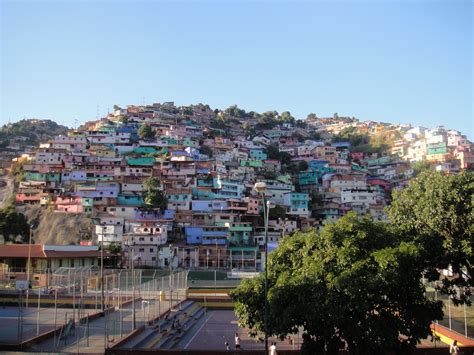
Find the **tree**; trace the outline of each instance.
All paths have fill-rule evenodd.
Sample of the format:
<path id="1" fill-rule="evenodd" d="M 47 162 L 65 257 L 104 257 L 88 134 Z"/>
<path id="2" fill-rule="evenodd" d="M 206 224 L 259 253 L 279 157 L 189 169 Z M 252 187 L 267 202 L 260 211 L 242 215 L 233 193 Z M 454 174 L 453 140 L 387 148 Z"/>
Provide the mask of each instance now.
<path id="1" fill-rule="evenodd" d="M 166 209 L 167 205 L 167 200 L 166 196 L 162 190 L 160 189 L 161 185 L 160 180 L 154 177 L 149 177 L 144 182 L 144 188 L 143 192 L 144 196 L 144 201 L 146 205 L 152 208 Z"/>
<path id="2" fill-rule="evenodd" d="M 269 219 L 274 220 L 276 220 L 280 218 L 285 218 L 286 214 L 286 208 L 278 205 L 275 206 L 269 210 Z"/>
<path id="3" fill-rule="evenodd" d="M 118 117 L 118 121 L 123 124 L 127 124 L 128 122 L 128 116 L 124 115 L 119 115 Z"/>
<path id="4" fill-rule="evenodd" d="M 244 121 L 242 124 L 242 128 L 247 132 L 251 130 L 252 127 L 251 126 L 249 122 L 248 121 Z"/>
<path id="5" fill-rule="evenodd" d="M 306 118 L 308 120 L 309 120 L 313 121 L 318 119 L 317 115 L 314 113 L 309 113 Z"/>
<path id="6" fill-rule="evenodd" d="M 411 164 L 411 168 L 413 169 L 413 175 L 416 176 L 425 171 L 427 171 L 431 169 L 431 165 L 428 161 L 424 160 L 420 160 L 422 161 L 418 161 Z"/>
<path id="7" fill-rule="evenodd" d="M 279 159 L 282 165 L 287 165 L 291 163 L 292 159 L 291 155 L 289 153 L 285 152 L 280 152 Z"/>
<path id="8" fill-rule="evenodd" d="M 161 185 L 161 184 L 160 180 L 155 177 L 150 177 L 143 181 L 144 190 L 147 191 L 157 190 L 160 189 Z"/>
<path id="9" fill-rule="evenodd" d="M 112 254 L 116 255 L 121 253 L 122 251 L 122 245 L 119 243 L 112 243 L 107 246 L 107 250 Z"/>
<path id="10" fill-rule="evenodd" d="M 226 109 L 225 112 L 228 115 L 233 117 L 237 117 L 241 118 L 246 117 L 247 114 L 246 114 L 245 110 L 241 109 L 236 105 L 232 105 Z"/>
<path id="11" fill-rule="evenodd" d="M 305 129 L 306 127 L 307 129 L 307 125 L 306 121 L 302 120 L 296 120 L 295 125 L 296 123 L 296 127 Z"/>
<path id="12" fill-rule="evenodd" d="M 274 143 L 270 143 L 266 148 L 268 159 L 273 159 L 280 160 L 280 153 L 278 145 Z"/>
<path id="13" fill-rule="evenodd" d="M 145 140 L 149 140 L 155 137 L 155 134 L 152 129 L 151 126 L 144 124 L 145 125 L 141 125 L 138 130 L 138 134 L 139 138 Z"/>
<path id="14" fill-rule="evenodd" d="M 456 276 L 450 279 L 443 277 L 442 291 L 451 295 L 455 303 L 468 301 L 468 286 L 474 286 L 473 276 L 474 258 L 474 174 L 470 172 L 463 172 L 457 175 L 446 175 L 433 171 L 424 171 L 416 178 L 411 180 L 408 187 L 400 191 L 394 191 L 392 203 L 387 210 L 390 221 L 396 226 L 400 234 L 404 234 L 406 239 L 419 245 L 423 254 L 427 277 L 431 280 L 435 280 L 441 277 L 439 270 L 451 267 Z M 457 292 L 458 287 L 462 288 L 465 292 Z"/>
<path id="15" fill-rule="evenodd" d="M 16 212 L 13 206 L 6 207 L 7 208 L 0 210 L 0 236 L 3 236 L 4 242 L 23 243 L 27 243 L 29 239 L 30 226 L 24 214 Z"/>
<path id="16" fill-rule="evenodd" d="M 193 110 L 192 106 L 186 106 L 188 107 L 184 107 L 183 110 L 183 114 L 185 115 L 192 116 L 193 114 Z"/>
<path id="17" fill-rule="evenodd" d="M 201 153 L 206 155 L 210 157 L 210 159 L 213 155 L 213 151 L 212 148 L 206 145 L 202 145 L 199 149 Z"/>
<path id="18" fill-rule="evenodd" d="M 414 348 L 419 341 L 431 334 L 430 324 L 433 320 L 442 318 L 442 302 L 427 299 L 424 294 L 425 289 L 420 280 L 421 269 L 416 245 L 402 241 L 386 224 L 375 222 L 369 217 L 357 217 L 353 212 L 335 222 L 326 226 L 319 235 L 314 231 L 307 233 L 298 233 L 284 239 L 276 250 L 269 255 L 268 271 L 269 281 L 267 326 L 269 334 L 282 338 L 297 332 L 299 327 L 304 328 L 302 352 L 312 353 L 325 350 L 329 353 L 335 353 L 344 346 L 352 354 L 365 354 L 386 353 L 391 350 L 406 351 Z M 264 279 L 262 275 L 253 279 L 244 280 L 231 294 L 236 302 L 236 312 L 240 326 L 249 327 L 252 337 L 263 331 L 264 309 Z"/>
<path id="19" fill-rule="evenodd" d="M 293 117 L 289 111 L 283 111 L 281 115 L 280 120 L 284 122 L 293 123 L 295 122 L 295 118 Z"/>
<path id="20" fill-rule="evenodd" d="M 301 171 L 306 171 L 308 168 L 309 167 L 307 162 L 303 160 L 298 163 L 298 170 Z"/>

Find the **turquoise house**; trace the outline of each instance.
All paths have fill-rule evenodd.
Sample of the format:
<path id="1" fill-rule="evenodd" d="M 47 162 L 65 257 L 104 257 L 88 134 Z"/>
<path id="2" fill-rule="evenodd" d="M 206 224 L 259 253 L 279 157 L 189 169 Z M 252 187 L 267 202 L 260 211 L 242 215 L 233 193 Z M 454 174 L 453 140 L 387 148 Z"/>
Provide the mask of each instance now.
<path id="1" fill-rule="evenodd" d="M 117 197 L 117 201 L 118 205 L 131 206 L 140 206 L 144 205 L 144 201 L 142 197 L 141 196 L 133 195 L 118 195 Z"/>
<path id="2" fill-rule="evenodd" d="M 61 173 L 55 173 L 51 172 L 47 173 L 29 172 L 27 172 L 25 176 L 25 180 L 35 181 L 56 182 L 60 182 L 61 178 Z"/>
<path id="3" fill-rule="evenodd" d="M 318 172 L 314 170 L 311 170 L 307 171 L 302 171 L 298 173 L 298 181 L 301 186 L 306 185 L 314 185 L 318 184 Z"/>
<path id="4" fill-rule="evenodd" d="M 262 148 L 252 148 L 251 147 L 249 157 L 250 155 L 251 160 L 255 160 L 259 161 L 266 160 L 268 157 L 267 153 L 264 152 Z"/>
<path id="5" fill-rule="evenodd" d="M 153 166 L 155 163 L 155 158 L 153 157 L 142 157 L 138 158 L 127 158 L 127 164 L 131 166 Z"/>

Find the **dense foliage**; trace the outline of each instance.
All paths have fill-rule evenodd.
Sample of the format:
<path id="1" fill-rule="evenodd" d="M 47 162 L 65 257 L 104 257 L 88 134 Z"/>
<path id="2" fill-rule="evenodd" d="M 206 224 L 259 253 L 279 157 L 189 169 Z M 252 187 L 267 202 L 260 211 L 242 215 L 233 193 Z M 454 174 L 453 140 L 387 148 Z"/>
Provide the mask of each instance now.
<path id="1" fill-rule="evenodd" d="M 0 148 L 4 148 L 12 142 L 17 140 L 20 137 L 24 137 L 25 144 L 32 145 L 37 145 L 41 142 L 47 141 L 57 135 L 66 135 L 68 131 L 67 127 L 58 124 L 51 120 L 26 119 L 4 125 L 0 129 Z"/>
<path id="2" fill-rule="evenodd" d="M 140 126 L 138 130 L 138 134 L 139 138 L 145 140 L 149 140 L 155 137 L 155 133 L 153 131 L 150 125 L 149 125 L 144 124 Z"/>
<path id="3" fill-rule="evenodd" d="M 26 217 L 21 213 L 16 212 L 13 206 L 6 207 L 8 208 L 0 210 L 0 234 L 3 238 L 6 243 L 10 242 L 13 243 L 28 243 L 29 239 L 30 226 L 29 225 Z"/>
<path id="4" fill-rule="evenodd" d="M 268 333 L 282 338 L 303 328 L 304 334 L 304 343 L 302 351 L 308 353 L 325 350 L 334 354 L 339 348 L 346 348 L 352 353 L 364 354 L 379 353 L 388 349 L 401 350 L 415 347 L 419 340 L 429 335 L 431 321 L 442 317 L 442 303 L 426 299 L 420 277 L 423 266 L 419 261 L 419 251 L 415 244 L 404 241 L 385 224 L 373 222 L 369 217 L 359 217 L 351 213 L 336 222 L 325 227 L 319 235 L 315 232 L 301 233 L 286 238 L 269 257 Z M 254 335 L 263 330 L 264 310 L 264 280 L 262 276 L 244 281 L 233 293 L 236 303 L 236 313 L 241 326 L 249 327 Z"/>
<path id="5" fill-rule="evenodd" d="M 144 202 L 148 207 L 153 208 L 165 209 L 167 205 L 167 199 L 164 193 L 161 189 L 161 185 L 160 180 L 154 177 L 150 177 L 145 180 L 143 184 L 144 186 L 143 195 L 144 193 Z"/>
<path id="6" fill-rule="evenodd" d="M 388 211 L 388 215 L 392 223 L 405 235 L 407 239 L 419 245 L 423 254 L 427 275 L 433 281 L 440 277 L 439 270 L 451 267 L 455 277 L 444 279 L 444 286 L 442 290 L 452 295 L 453 302 L 467 301 L 469 294 L 467 286 L 474 286 L 473 276 L 474 254 L 474 173 L 465 171 L 457 175 L 445 175 L 441 173 L 432 171 L 423 171 L 415 179 L 411 180 L 407 188 L 393 193 L 393 201 Z M 462 292 L 458 292 L 460 287 Z"/>

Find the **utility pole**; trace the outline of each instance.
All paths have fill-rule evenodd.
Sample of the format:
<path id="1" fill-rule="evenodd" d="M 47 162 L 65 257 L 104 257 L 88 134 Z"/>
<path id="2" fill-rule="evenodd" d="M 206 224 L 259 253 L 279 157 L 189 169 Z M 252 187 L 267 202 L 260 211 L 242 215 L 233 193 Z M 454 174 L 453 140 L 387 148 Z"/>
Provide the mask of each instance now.
<path id="1" fill-rule="evenodd" d="M 102 225 L 102 229 L 101 248 L 101 271 L 100 269 L 101 277 L 101 298 L 102 298 L 101 303 L 102 317 L 104 314 L 105 308 L 104 289 L 104 249 L 103 240 L 104 238 L 106 225 Z"/>
<path id="2" fill-rule="evenodd" d="M 134 264 L 134 246 L 132 241 L 131 249 L 132 247 L 131 254 L 131 260 L 132 280 L 132 320 L 133 330 L 137 329 L 136 328 L 136 321 L 135 302 L 135 283 Z"/>
<path id="3" fill-rule="evenodd" d="M 30 285 L 30 276 L 31 252 L 31 246 L 32 238 L 33 230 L 32 232 L 33 226 L 33 224 L 30 224 L 29 237 L 28 252 L 27 271 L 27 280 L 26 299 L 26 306 L 28 309 L 28 304 Z"/>

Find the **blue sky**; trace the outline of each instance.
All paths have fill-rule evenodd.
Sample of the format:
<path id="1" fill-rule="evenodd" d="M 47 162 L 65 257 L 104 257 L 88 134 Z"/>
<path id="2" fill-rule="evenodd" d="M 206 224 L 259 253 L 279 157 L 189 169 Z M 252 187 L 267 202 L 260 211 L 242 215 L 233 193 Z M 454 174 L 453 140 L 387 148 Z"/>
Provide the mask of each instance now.
<path id="1" fill-rule="evenodd" d="M 173 101 L 180 105 L 204 102 L 213 107 L 225 108 L 234 103 L 249 111 L 288 110 L 299 119 L 314 111 L 319 116 L 338 114 L 379 121 L 429 126 L 443 125 L 460 130 L 473 139 L 473 1 L 306 1 L 110 1 L 1 1 L 1 102 L 0 123 L 33 117 L 50 118 L 69 126 L 96 118 L 98 107 L 101 116 L 115 104 L 121 105 Z"/>

